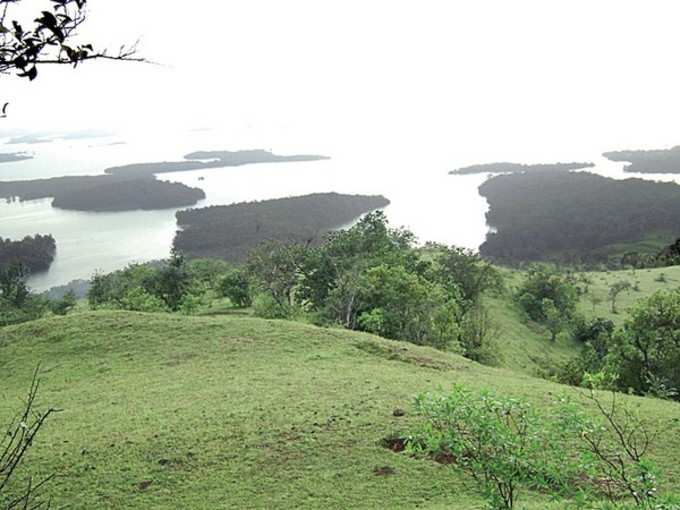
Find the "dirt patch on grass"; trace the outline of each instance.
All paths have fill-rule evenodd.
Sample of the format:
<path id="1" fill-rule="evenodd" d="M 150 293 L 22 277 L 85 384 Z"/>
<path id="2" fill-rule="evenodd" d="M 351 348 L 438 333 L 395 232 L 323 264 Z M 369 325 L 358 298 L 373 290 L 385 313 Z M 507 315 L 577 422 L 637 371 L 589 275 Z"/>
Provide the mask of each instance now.
<path id="1" fill-rule="evenodd" d="M 395 469 L 389 466 L 382 466 L 380 467 L 375 467 L 373 471 L 373 473 L 377 476 L 386 476 L 395 475 Z"/>
<path id="2" fill-rule="evenodd" d="M 462 367 L 457 367 L 451 363 L 440 360 L 436 360 L 427 356 L 416 354 L 406 347 L 382 345 L 374 341 L 367 340 L 353 344 L 356 348 L 369 354 L 393 361 L 398 361 L 415 365 L 421 367 L 439 370 L 451 370 Z"/>
<path id="3" fill-rule="evenodd" d="M 390 450 L 396 453 L 403 452 L 406 448 L 406 439 L 398 436 L 388 436 L 380 441 L 381 446 Z"/>

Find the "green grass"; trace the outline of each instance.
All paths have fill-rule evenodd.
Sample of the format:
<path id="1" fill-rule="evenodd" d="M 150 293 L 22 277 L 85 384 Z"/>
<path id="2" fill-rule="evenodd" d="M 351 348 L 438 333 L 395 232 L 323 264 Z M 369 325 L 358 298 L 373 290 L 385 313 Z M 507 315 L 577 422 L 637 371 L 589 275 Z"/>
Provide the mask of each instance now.
<path id="1" fill-rule="evenodd" d="M 580 312 L 589 317 L 602 317 L 607 318 L 618 324 L 622 324 L 627 315 L 626 310 L 639 300 L 650 295 L 659 290 L 672 290 L 680 287 L 680 265 L 662 268 L 628 270 L 601 272 L 593 272 L 583 273 L 593 282 L 588 287 L 588 294 L 594 293 L 602 299 L 602 303 L 593 307 L 588 295 L 583 296 L 579 304 Z M 637 284 L 639 291 L 632 290 L 619 294 L 616 306 L 618 313 L 612 313 L 608 294 L 610 286 L 620 280 L 628 281 L 633 285 Z M 660 281 L 663 274 L 665 281 Z"/>
<path id="2" fill-rule="evenodd" d="M 476 388 L 487 387 L 546 406 L 567 388 L 507 370 L 485 367 L 448 353 L 367 335 L 294 323 L 233 316 L 198 317 L 101 311 L 48 319 L 0 330 L 0 424 L 22 405 L 19 396 L 27 390 L 33 368 L 41 362 L 40 404 L 64 409 L 51 420 L 28 458 L 37 474 L 60 473 L 50 486 L 57 508 L 205 509 L 232 508 L 384 508 L 483 509 L 473 487 L 445 465 L 390 452 L 378 443 L 392 432 L 405 432 L 414 419 L 409 404 L 416 393 L 462 383 Z M 680 490 L 680 437 L 663 437 L 651 454 L 666 472 L 664 490 Z M 650 417 L 680 417 L 679 405 L 656 400 L 626 397 Z M 563 502 L 550 503 L 548 497 L 533 493 L 522 498 L 520 508 L 532 509 L 563 508 Z M 373 470 L 387 465 L 395 470 L 391 476 L 378 476 Z M 406 409 L 406 417 L 393 417 L 394 408 Z M 518 326 L 516 340 L 523 334 Z"/>

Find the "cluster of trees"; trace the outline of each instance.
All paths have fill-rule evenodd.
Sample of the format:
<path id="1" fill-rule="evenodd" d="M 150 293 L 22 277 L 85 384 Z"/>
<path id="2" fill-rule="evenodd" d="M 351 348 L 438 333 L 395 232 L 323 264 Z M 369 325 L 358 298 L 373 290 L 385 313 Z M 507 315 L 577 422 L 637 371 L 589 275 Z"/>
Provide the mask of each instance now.
<path id="1" fill-rule="evenodd" d="M 6 267 L 12 265 L 22 265 L 24 270 L 34 273 L 48 270 L 54 259 L 56 252 L 56 242 L 53 236 L 36 234 L 35 236 L 27 236 L 18 241 L 14 241 L 0 237 L 0 267 Z"/>
<path id="2" fill-rule="evenodd" d="M 580 385 L 596 379 L 601 387 L 661 398 L 680 400 L 680 325 L 680 290 L 663 290 L 639 301 L 633 306 L 622 327 L 616 328 L 612 322 L 602 318 L 597 318 L 590 321 L 580 319 L 575 331 L 575 338 L 582 343 L 582 350 L 579 356 L 562 367 L 558 378 L 564 382 L 575 385 Z"/>
<path id="3" fill-rule="evenodd" d="M 243 262 L 251 250 L 264 241 L 311 244 L 320 242 L 326 232 L 351 222 L 366 212 L 388 206 L 390 201 L 381 196 L 345 195 L 334 193 L 319 193 L 304 196 L 179 211 L 176 215 L 178 224 L 181 228 L 174 241 L 174 247 L 191 258 L 214 257 L 236 262 Z"/>
<path id="4" fill-rule="evenodd" d="M 391 228 L 382 212 L 375 212 L 367 215 L 351 228 L 329 234 L 325 242 L 318 246 L 287 244 L 272 242 L 260 246 L 249 254 L 246 266 L 254 288 L 260 292 L 254 302 L 256 313 L 270 317 L 288 317 L 297 313 L 305 313 L 318 323 L 341 325 L 349 329 L 370 332 L 389 338 L 409 341 L 441 348 L 458 350 L 468 357 L 490 363 L 496 354 L 491 347 L 492 325 L 480 302 L 482 292 L 501 288 L 502 280 L 498 272 L 474 253 L 464 249 L 429 245 L 425 256 L 414 247 L 415 238 L 409 230 Z"/>
<path id="5" fill-rule="evenodd" d="M 43 295 L 33 294 L 26 283 L 29 273 L 22 264 L 9 264 L 0 266 L 0 327 L 30 321 L 40 318 L 49 312 L 60 315 L 65 315 L 75 307 L 77 303 L 75 296 L 72 292 L 68 292 L 62 298 L 51 300 Z"/>
<path id="6" fill-rule="evenodd" d="M 677 184 L 646 181 L 638 179 L 616 180 L 584 172 L 540 172 L 531 174 L 500 175 L 489 180 L 480 187 L 480 192 L 489 202 L 488 222 L 496 231 L 489 234 L 480 251 L 484 256 L 510 263 L 547 260 L 571 263 L 595 263 L 607 260 L 611 244 L 638 241 L 656 232 L 678 234 L 677 218 L 680 213 L 680 188 Z"/>

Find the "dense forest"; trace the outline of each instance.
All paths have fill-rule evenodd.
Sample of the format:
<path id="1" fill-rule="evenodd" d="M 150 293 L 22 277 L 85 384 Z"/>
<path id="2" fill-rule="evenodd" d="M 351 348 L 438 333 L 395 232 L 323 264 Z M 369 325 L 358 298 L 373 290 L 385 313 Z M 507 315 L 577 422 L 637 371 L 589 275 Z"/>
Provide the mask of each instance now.
<path id="1" fill-rule="evenodd" d="M 654 150 L 639 150 L 617 151 L 607 152 L 602 155 L 612 161 L 630 163 L 624 167 L 624 171 L 628 172 L 647 173 L 680 173 L 680 146 L 676 146 L 670 149 Z"/>
<path id="2" fill-rule="evenodd" d="M 32 236 L 28 236 L 23 239 L 18 241 L 14 241 L 0 237 L 0 267 L 4 267 L 17 264 L 23 265 L 29 272 L 39 272 L 48 270 L 54 258 L 56 251 L 56 240 L 50 235 L 38 235 Z"/>
<path id="3" fill-rule="evenodd" d="M 27 153 L 21 152 L 16 152 L 14 153 L 4 153 L 0 154 L 0 163 L 5 163 L 22 161 L 26 160 L 33 159 L 33 156 Z"/>
<path id="4" fill-rule="evenodd" d="M 354 220 L 364 213 L 388 206 L 390 201 L 381 196 L 343 195 L 335 193 L 325 193 L 296 197 L 180 211 L 176 214 L 178 223 L 181 228 L 174 241 L 174 247 L 191 257 L 215 257 L 233 261 L 243 261 L 251 250 L 264 241 L 272 241 L 312 243 L 320 239 L 324 233 L 334 228 L 342 226 Z"/>
<path id="5" fill-rule="evenodd" d="M 466 175 L 486 173 L 528 173 L 549 171 L 572 170 L 578 170 L 593 167 L 594 163 L 565 163 L 543 164 L 522 164 L 506 162 L 497 162 L 499 163 L 480 164 L 464 167 L 448 172 L 452 175 Z"/>
<path id="6" fill-rule="evenodd" d="M 285 156 L 277 155 L 265 150 L 245 150 L 243 151 L 198 151 L 185 155 L 185 161 L 174 162 L 141 163 L 109 168 L 105 170 L 107 174 L 123 176 L 149 176 L 160 173 L 176 172 L 244 165 L 248 164 L 324 160 L 329 158 L 325 156 L 315 155 L 299 155 Z"/>
<path id="7" fill-rule="evenodd" d="M 594 262 L 606 256 L 608 245 L 637 241 L 653 233 L 664 233 L 670 243 L 680 232 L 680 188 L 677 184 L 652 182 L 638 179 L 615 180 L 588 173 L 557 172 L 495 176 L 480 186 L 480 194 L 487 199 L 490 207 L 486 221 L 495 231 L 487 235 L 487 240 L 479 249 L 483 255 L 508 262 L 540 260 L 555 260 L 569 262 Z"/>
<path id="8" fill-rule="evenodd" d="M 52 203 L 54 207 L 71 210 L 89 211 L 98 212 L 135 210 L 152 210 L 190 206 L 205 198 L 205 193 L 201 189 L 190 187 L 180 183 L 173 183 L 149 179 L 123 180 L 108 180 L 104 179 L 102 184 L 87 189 L 61 193 L 56 195 Z"/>

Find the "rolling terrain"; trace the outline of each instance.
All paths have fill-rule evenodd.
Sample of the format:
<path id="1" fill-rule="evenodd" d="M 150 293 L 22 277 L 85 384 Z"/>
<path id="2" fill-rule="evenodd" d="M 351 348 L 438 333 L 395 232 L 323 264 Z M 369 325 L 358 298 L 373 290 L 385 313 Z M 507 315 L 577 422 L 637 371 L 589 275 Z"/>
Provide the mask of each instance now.
<path id="1" fill-rule="evenodd" d="M 54 406 L 63 410 L 52 418 L 29 456 L 34 475 L 60 474 L 49 487 L 56 504 L 76 508 L 428 508 L 471 509 L 484 507 L 473 488 L 446 465 L 393 452 L 381 445 L 381 440 L 395 433 L 405 433 L 414 419 L 410 404 L 415 394 L 462 383 L 474 388 L 491 388 L 547 408 L 557 396 L 574 390 L 508 370 L 484 367 L 453 354 L 367 335 L 294 323 L 233 316 L 195 317 L 124 312 L 86 312 L 0 329 L 0 420 L 4 421 L 18 408 L 36 363 L 41 362 L 40 406 Z M 664 490 L 680 489 L 680 470 L 673 455 L 680 447 L 680 438 L 664 436 L 651 455 L 665 470 Z M 650 417 L 680 417 L 680 405 L 657 400 L 625 397 Z M 522 500 L 521 509 L 563 508 L 563 502 L 550 502 L 548 497 L 533 493 Z M 405 416 L 395 416 L 395 409 L 404 409 Z"/>

